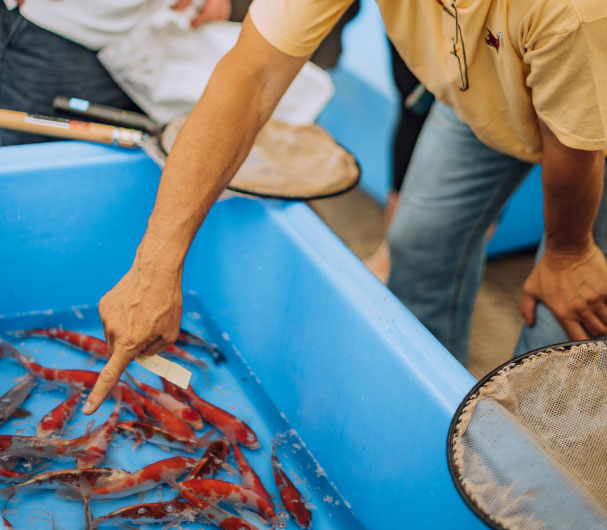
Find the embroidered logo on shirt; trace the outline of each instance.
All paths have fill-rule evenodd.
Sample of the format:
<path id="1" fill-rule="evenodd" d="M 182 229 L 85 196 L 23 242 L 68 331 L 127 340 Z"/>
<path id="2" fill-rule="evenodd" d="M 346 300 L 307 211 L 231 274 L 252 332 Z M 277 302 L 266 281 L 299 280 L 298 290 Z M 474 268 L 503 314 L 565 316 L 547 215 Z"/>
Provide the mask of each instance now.
<path id="1" fill-rule="evenodd" d="M 501 44 L 501 41 L 503 37 L 503 33 L 498 33 L 497 36 L 493 35 L 493 34 L 489 28 L 486 28 L 486 29 L 488 33 L 486 37 L 485 36 L 485 41 L 488 46 L 495 48 L 497 53 L 499 53 L 499 49 Z"/>

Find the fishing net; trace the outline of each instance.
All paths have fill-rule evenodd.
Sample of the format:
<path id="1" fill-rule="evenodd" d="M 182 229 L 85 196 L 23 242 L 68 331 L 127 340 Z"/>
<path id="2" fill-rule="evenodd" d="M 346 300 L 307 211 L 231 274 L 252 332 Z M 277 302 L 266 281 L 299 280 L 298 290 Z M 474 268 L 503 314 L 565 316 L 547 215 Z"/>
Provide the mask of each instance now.
<path id="1" fill-rule="evenodd" d="M 607 343 L 603 341 L 562 344 L 531 352 L 501 366 L 489 374 L 474 387 L 457 411 L 451 425 L 448 444 L 449 467 L 456 486 L 470 507 L 492 528 L 530 530 L 583 530 L 607 528 Z"/>

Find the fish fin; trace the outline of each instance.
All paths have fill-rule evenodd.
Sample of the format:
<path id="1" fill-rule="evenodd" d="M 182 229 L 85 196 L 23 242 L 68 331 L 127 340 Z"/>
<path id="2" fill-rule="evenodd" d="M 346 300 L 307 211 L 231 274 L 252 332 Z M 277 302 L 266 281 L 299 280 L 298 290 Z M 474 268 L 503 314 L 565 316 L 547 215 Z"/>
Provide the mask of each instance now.
<path id="1" fill-rule="evenodd" d="M 61 499 L 66 500 L 83 500 L 82 493 L 76 488 L 71 488 L 67 489 L 62 488 L 55 490 L 55 496 Z"/>
<path id="2" fill-rule="evenodd" d="M 212 442 L 211 437 L 216 433 L 216 429 L 212 429 L 200 437 L 196 439 L 196 443 L 195 444 L 196 448 L 200 448 L 207 447 Z"/>
<path id="3" fill-rule="evenodd" d="M 17 490 L 16 486 L 11 486 L 0 489 L 0 498 L 6 498 L 7 500 L 6 504 L 9 504 L 8 503 L 12 497 L 16 494 Z"/>
<path id="4" fill-rule="evenodd" d="M 235 467 L 231 465 L 226 462 L 223 462 L 220 467 L 224 470 L 230 475 L 238 477 L 239 476 L 239 472 Z M 250 487 L 244 484 L 242 484 L 246 486 L 244 487 Z"/>
<path id="5" fill-rule="evenodd" d="M 145 500 L 145 498 L 147 491 L 142 491 L 138 493 L 138 504 L 143 504 Z"/>
<path id="6" fill-rule="evenodd" d="M 21 418 L 25 418 L 31 416 L 32 414 L 30 411 L 24 408 L 17 408 L 13 414 L 12 417 Z"/>
<path id="7" fill-rule="evenodd" d="M 20 339 L 28 338 L 34 335 L 34 334 L 33 330 L 29 329 L 26 329 L 22 330 L 15 330 L 9 333 L 15 338 Z"/>

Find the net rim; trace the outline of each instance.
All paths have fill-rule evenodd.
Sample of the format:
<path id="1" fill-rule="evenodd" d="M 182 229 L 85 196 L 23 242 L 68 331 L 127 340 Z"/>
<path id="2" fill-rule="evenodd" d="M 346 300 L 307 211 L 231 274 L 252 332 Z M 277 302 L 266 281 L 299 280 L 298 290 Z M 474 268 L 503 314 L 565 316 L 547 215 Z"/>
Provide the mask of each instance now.
<path id="1" fill-rule="evenodd" d="M 471 400 L 476 398 L 480 390 L 497 375 L 506 368 L 513 368 L 531 357 L 542 354 L 550 354 L 557 351 L 564 352 L 575 346 L 600 343 L 607 344 L 607 339 L 593 339 L 580 341 L 569 341 L 546 346 L 527 352 L 505 362 L 488 373 L 478 381 L 466 395 L 457 408 L 452 418 L 447 435 L 447 460 L 449 472 L 456 489 L 466 504 L 481 521 L 491 528 L 497 530 L 510 530 L 494 519 L 476 503 L 463 484 L 463 479 L 455 461 L 454 438 L 457 434 L 462 414 L 469 405 Z"/>

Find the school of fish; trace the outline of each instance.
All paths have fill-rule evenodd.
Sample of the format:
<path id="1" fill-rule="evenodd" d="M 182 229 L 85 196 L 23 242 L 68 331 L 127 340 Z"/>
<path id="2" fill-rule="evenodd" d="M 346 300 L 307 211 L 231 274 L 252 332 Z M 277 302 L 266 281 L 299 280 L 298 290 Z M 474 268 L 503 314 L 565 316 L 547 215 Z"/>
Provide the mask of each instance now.
<path id="1" fill-rule="evenodd" d="M 275 528 L 287 528 L 290 520 L 303 529 L 312 528 L 312 514 L 302 495 L 283 469 L 276 454 L 277 440 L 273 443 L 269 465 L 275 480 L 277 506 L 268 490 L 250 464 L 240 446 L 253 452 L 260 448 L 258 437 L 245 421 L 200 397 L 190 384 L 185 391 L 162 378 L 162 388 L 156 388 L 128 374 L 110 392 L 115 404 L 105 422 L 96 426 L 90 421 L 84 434 L 74 438 L 64 437 L 64 429 L 98 379 L 99 371 L 43 366 L 9 342 L 0 339 L 0 359 L 13 359 L 27 371 L 0 399 L 0 425 L 15 417 L 25 418 L 31 415 L 23 406 L 36 385 L 51 384 L 69 390 L 65 400 L 46 413 L 37 424 L 34 437 L 15 434 L 0 435 L 0 482 L 6 485 L 0 492 L 6 503 L 1 513 L 5 528 L 12 528 L 7 507 L 18 494 L 45 489 L 55 490 L 57 496 L 82 502 L 86 530 L 93 530 L 104 526 L 153 524 L 160 528 L 190 522 L 201 522 L 226 530 L 254 530 L 265 524 Z M 134 449 L 145 443 L 152 443 L 168 451 L 178 450 L 190 456 L 170 456 L 132 472 L 103 466 L 111 441 L 117 436 L 132 440 Z M 56 328 L 38 328 L 14 332 L 17 338 L 41 337 L 58 341 L 98 359 L 108 360 L 107 346 L 104 340 L 77 332 Z M 168 501 L 130 504 L 98 517 L 93 516 L 95 501 L 140 495 L 160 485 L 165 485 L 175 489 L 175 497 Z M 178 341 L 206 352 L 217 366 L 227 359 L 217 346 L 194 334 L 181 329 Z M 183 348 L 173 345 L 164 349 L 162 353 L 207 371 L 208 364 Z M 241 479 L 235 482 L 217 479 L 217 475 L 223 468 Z M 67 466 L 58 470 L 44 470 L 57 462 Z M 256 514 L 256 525 L 243 518 L 245 514 Z M 226 462 L 232 453 L 236 463 L 236 470 Z M 134 419 L 121 418 L 125 412 L 133 413 Z M 196 434 L 206 426 L 211 429 L 202 435 Z M 289 515 L 280 510 L 280 504 Z"/>

